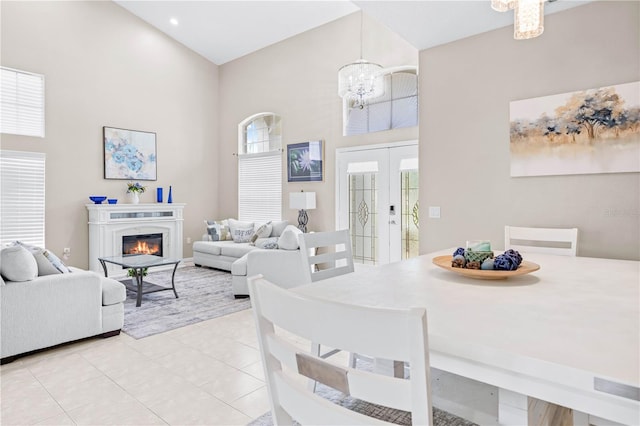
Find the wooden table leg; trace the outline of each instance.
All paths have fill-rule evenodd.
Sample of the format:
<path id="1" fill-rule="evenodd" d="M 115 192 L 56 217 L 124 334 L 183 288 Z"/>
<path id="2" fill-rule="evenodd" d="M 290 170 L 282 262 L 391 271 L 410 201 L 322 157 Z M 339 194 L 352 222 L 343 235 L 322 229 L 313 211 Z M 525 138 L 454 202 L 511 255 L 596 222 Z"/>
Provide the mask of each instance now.
<path id="1" fill-rule="evenodd" d="M 528 426 L 573 426 L 573 412 L 571 409 L 530 397 L 528 399 Z"/>

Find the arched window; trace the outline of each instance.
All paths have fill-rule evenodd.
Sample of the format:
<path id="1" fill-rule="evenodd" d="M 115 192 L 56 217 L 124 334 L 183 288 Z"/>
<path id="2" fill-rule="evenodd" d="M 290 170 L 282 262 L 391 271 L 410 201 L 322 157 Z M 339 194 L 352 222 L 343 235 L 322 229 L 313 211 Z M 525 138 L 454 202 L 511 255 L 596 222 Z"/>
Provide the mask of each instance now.
<path id="1" fill-rule="evenodd" d="M 272 220 L 280 220 L 282 215 L 282 149 L 281 117 L 273 113 L 265 112 L 249 117 L 239 124 L 238 179 L 238 219 L 242 221 L 250 221 L 263 223 Z"/>
<path id="2" fill-rule="evenodd" d="M 374 132 L 398 128 L 418 126 L 418 105 L 417 72 L 416 67 L 403 67 L 385 70 L 384 81 L 385 91 L 382 96 L 370 100 L 364 105 L 354 105 L 349 100 L 345 100 L 343 105 L 344 113 L 344 135 L 354 135 Z"/>

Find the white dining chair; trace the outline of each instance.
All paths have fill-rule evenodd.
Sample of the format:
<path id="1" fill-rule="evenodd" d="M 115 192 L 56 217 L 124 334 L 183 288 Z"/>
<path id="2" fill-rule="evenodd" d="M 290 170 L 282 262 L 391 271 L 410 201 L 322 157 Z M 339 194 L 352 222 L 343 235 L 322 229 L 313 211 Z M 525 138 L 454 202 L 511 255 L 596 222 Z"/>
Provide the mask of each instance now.
<path id="1" fill-rule="evenodd" d="M 351 241 L 349 231 L 347 229 L 337 231 L 306 233 L 300 234 L 298 237 L 302 262 L 305 270 L 309 274 L 304 278 L 309 282 L 315 282 L 323 279 L 354 272 L 354 265 L 352 253 Z"/>
<path id="2" fill-rule="evenodd" d="M 248 281 L 274 425 L 291 424 L 293 419 L 301 424 L 352 425 L 394 424 L 349 409 L 322 397 L 304 386 L 306 379 L 312 379 L 355 399 L 400 410 L 410 411 L 413 425 L 432 425 L 432 411 L 426 310 L 422 308 L 400 309 L 379 308 L 353 305 L 298 294 L 269 282 L 261 276 L 253 276 Z M 313 341 L 355 352 L 366 353 L 380 358 L 406 361 L 410 366 L 409 378 L 396 378 L 367 371 L 340 366 L 318 357 L 295 344 L 301 339 Z"/>
<path id="3" fill-rule="evenodd" d="M 527 227 L 505 226 L 504 236 L 505 240 L 504 245 L 505 249 L 513 249 L 519 251 L 571 256 L 576 256 L 577 250 L 577 244 L 578 228 L 543 228 Z"/>
<path id="4" fill-rule="evenodd" d="M 354 272 L 351 242 L 349 231 L 345 230 L 309 233 L 301 233 L 298 237 L 303 268 L 307 274 L 305 278 L 306 282 L 314 282 L 336 276 Z M 327 358 L 341 351 L 340 349 L 330 349 L 323 353 L 319 342 L 312 341 L 311 353 L 322 358 Z M 355 367 L 357 361 L 355 353 L 349 353 L 349 367 Z M 315 390 L 316 382 L 311 381 L 309 385 L 310 389 Z"/>

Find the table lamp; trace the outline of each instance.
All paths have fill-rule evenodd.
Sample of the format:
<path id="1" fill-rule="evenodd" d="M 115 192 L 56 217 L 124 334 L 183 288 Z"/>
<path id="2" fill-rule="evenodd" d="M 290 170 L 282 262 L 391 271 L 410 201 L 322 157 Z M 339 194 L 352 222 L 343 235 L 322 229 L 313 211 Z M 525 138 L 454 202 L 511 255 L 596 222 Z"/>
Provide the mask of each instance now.
<path id="1" fill-rule="evenodd" d="M 298 220 L 298 228 L 306 233 L 307 231 L 308 216 L 306 210 L 312 209 L 316 208 L 316 192 L 294 192 L 290 193 L 289 202 L 291 209 L 299 209 Z"/>

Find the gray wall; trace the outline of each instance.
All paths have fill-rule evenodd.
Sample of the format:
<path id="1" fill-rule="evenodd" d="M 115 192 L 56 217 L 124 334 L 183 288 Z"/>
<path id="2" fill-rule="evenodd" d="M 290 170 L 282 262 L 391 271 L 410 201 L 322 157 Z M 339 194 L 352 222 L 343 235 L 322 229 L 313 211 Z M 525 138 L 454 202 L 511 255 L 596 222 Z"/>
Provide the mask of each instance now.
<path id="1" fill-rule="evenodd" d="M 511 26 L 420 52 L 420 145 L 421 253 L 461 245 L 468 239 L 490 239 L 495 249 L 503 248 L 503 225 L 579 228 L 578 256 L 640 259 L 640 174 L 632 173 L 510 178 L 509 149 L 509 101 L 588 89 L 640 80 L 640 2 L 596 2 L 545 17 L 545 32 L 540 38 L 524 41 L 513 40 Z M 441 206 L 441 219 L 428 219 L 426 206 Z"/>
<path id="2" fill-rule="evenodd" d="M 203 232 L 203 219 L 214 216 L 217 203 L 218 67 L 152 27 L 111 1 L 81 2 L 13 2 L 1 1 L 1 62 L 3 66 L 45 74 L 46 138 L 37 138 L 2 134 L 1 149 L 46 152 L 46 246 L 60 256 L 64 247 L 70 247 L 72 251 L 68 264 L 83 268 L 88 266 L 88 232 L 86 203 L 89 195 L 106 195 L 126 202 L 126 180 L 103 180 L 103 153 L 102 126 L 108 126 L 157 132 L 157 181 L 142 182 L 150 189 L 141 198 L 142 203 L 155 203 L 155 188 L 173 186 L 173 202 L 185 203 L 184 238 L 200 239 Z M 191 257 L 191 246 L 185 243 L 184 256 Z"/>

